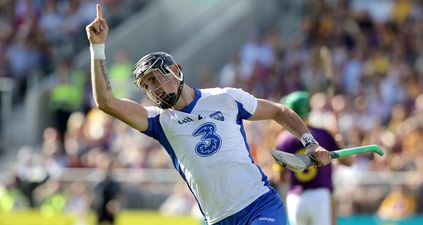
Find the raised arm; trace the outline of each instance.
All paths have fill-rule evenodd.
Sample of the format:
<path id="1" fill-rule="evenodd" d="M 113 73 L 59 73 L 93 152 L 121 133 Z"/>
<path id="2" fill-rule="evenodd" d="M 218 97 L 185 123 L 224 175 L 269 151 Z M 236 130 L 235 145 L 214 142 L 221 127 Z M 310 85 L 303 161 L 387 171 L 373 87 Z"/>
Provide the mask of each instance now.
<path id="1" fill-rule="evenodd" d="M 250 120 L 260 120 L 271 119 L 278 123 L 298 138 L 305 145 L 307 154 L 310 154 L 314 156 L 318 162 L 320 166 L 330 164 L 330 159 L 329 152 L 320 146 L 318 144 L 311 135 L 310 132 L 301 118 L 293 111 L 287 107 L 281 104 L 276 103 L 266 100 L 262 99 L 258 99 L 257 108 Z M 314 140 L 310 140 L 311 137 Z"/>
<path id="2" fill-rule="evenodd" d="M 93 95 L 96 106 L 101 110 L 110 115 L 126 123 L 137 130 L 143 131 L 147 129 L 148 125 L 148 117 L 146 109 L 136 102 L 126 99 L 121 99 L 115 98 L 112 94 L 112 90 L 110 82 L 108 78 L 107 72 L 105 52 L 105 42 L 106 44 L 109 29 L 105 20 L 102 16 L 102 10 L 100 4 L 97 4 L 97 16 L 93 21 L 93 22 L 86 26 L 86 32 L 90 43 L 91 61 L 91 76 Z"/>

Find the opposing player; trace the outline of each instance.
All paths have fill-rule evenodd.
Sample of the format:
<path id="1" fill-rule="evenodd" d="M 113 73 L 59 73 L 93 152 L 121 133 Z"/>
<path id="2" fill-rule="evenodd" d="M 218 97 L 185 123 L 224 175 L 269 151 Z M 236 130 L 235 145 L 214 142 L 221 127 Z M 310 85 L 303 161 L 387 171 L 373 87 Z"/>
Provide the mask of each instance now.
<path id="1" fill-rule="evenodd" d="M 333 187 L 332 178 L 332 166 L 329 164 L 319 168 L 311 167 L 303 172 L 296 172 L 288 171 L 290 174 L 290 190 L 287 195 L 286 201 L 287 207 L 288 218 L 290 225 L 330 225 L 336 224 L 332 198 Z M 306 123 L 309 114 L 311 110 L 308 92 L 298 91 L 290 94 L 282 99 L 283 104 L 295 111 Z M 304 148 L 302 144 L 289 132 L 283 131 L 276 140 L 276 149 L 296 154 L 301 154 L 308 150 Z M 334 137 L 327 131 L 323 129 L 308 126 L 308 128 L 321 146 L 330 151 L 339 149 Z M 351 157 L 339 159 L 340 164 L 351 165 L 353 161 Z M 318 202 L 318 209 L 315 204 L 309 204 Z"/>
<path id="2" fill-rule="evenodd" d="M 101 7 L 97 4 L 97 18 L 85 28 L 90 42 L 92 83 L 93 93 L 97 107 L 160 142 L 171 157 L 174 167 L 185 181 L 195 197 L 208 224 L 231 225 L 286 225 L 285 209 L 277 193 L 271 186 L 259 167 L 254 164 L 250 156 L 242 121 L 246 119 L 252 120 L 273 119 L 290 131 L 303 142 L 309 153 L 314 155 L 322 166 L 330 162 L 329 152 L 318 145 L 301 119 L 293 111 L 282 105 L 257 98 L 241 90 L 232 88 L 196 89 L 184 84 L 184 77 L 180 67 L 169 54 L 161 52 L 151 53 L 141 58 L 133 68 L 135 83 L 157 106 L 151 107 L 144 107 L 133 101 L 115 98 L 112 94 L 111 87 L 106 73 L 105 56 L 105 44 L 108 33 L 107 23 L 102 17 Z"/>

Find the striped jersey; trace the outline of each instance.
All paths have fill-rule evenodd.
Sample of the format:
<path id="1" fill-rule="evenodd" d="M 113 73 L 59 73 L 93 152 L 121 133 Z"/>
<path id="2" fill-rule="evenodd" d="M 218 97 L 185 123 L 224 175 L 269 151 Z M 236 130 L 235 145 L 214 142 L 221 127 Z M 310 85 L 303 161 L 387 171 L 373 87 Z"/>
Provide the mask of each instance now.
<path id="1" fill-rule="evenodd" d="M 195 99 L 182 110 L 164 109 L 156 107 L 146 107 L 148 114 L 148 128 L 143 133 L 158 140 L 170 156 L 175 167 L 187 184 L 197 201 L 204 216 L 209 224 L 213 224 L 243 209 L 269 190 L 269 183 L 267 178 L 258 166 L 254 164 L 250 154 L 242 121 L 251 117 L 257 106 L 257 98 L 240 89 L 230 88 L 214 88 L 210 89 L 195 89 Z"/>

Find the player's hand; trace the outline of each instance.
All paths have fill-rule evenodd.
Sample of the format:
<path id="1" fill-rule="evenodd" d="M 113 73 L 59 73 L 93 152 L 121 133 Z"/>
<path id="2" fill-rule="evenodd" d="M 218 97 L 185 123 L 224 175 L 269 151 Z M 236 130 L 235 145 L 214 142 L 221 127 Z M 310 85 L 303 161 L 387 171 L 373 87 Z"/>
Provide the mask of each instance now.
<path id="1" fill-rule="evenodd" d="M 90 44 L 98 44 L 105 43 L 107 39 L 109 28 L 105 20 L 102 16 L 102 10 L 100 4 L 97 4 L 96 8 L 97 12 L 97 17 L 91 23 L 86 26 L 86 31 Z"/>
<path id="2" fill-rule="evenodd" d="M 330 153 L 330 152 L 325 149 L 317 144 L 310 144 L 306 149 L 306 154 L 311 156 L 317 162 L 317 166 L 323 166 L 327 165 L 331 162 Z"/>

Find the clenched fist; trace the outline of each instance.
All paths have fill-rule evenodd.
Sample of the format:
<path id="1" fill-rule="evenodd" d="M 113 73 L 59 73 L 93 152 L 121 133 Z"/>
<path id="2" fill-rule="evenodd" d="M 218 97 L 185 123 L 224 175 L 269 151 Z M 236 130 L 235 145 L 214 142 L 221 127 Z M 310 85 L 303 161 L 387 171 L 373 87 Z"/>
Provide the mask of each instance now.
<path id="1" fill-rule="evenodd" d="M 307 146 L 306 150 L 306 154 L 310 155 L 317 163 L 318 166 L 324 166 L 330 163 L 331 161 L 330 152 L 325 149 L 317 144 L 311 144 Z"/>
<path id="2" fill-rule="evenodd" d="M 97 13 L 97 17 L 88 25 L 86 27 L 87 36 L 89 40 L 90 44 L 98 44 L 105 43 L 107 39 L 109 29 L 107 24 L 105 20 L 102 16 L 102 10 L 100 4 L 97 4 L 96 9 Z"/>

